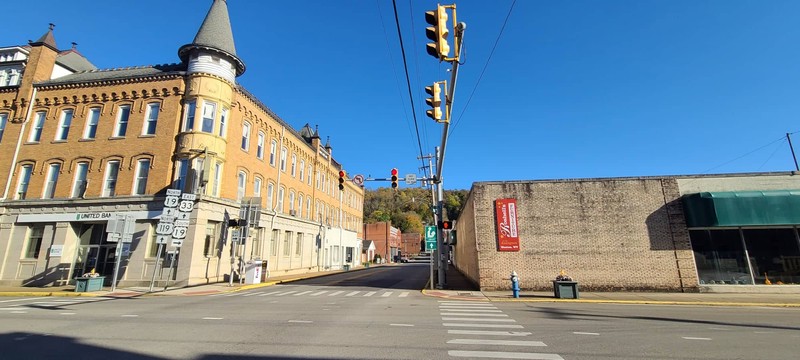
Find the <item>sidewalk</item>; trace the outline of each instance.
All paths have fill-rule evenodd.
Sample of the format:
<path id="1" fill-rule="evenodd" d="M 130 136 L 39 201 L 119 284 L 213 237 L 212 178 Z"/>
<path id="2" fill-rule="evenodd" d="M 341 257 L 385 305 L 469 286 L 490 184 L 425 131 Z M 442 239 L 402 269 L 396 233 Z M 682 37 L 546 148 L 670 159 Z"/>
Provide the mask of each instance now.
<path id="1" fill-rule="evenodd" d="M 592 303 L 635 304 L 718 306 L 800 307 L 800 295 L 796 294 L 728 293 L 684 293 L 650 292 L 579 292 L 579 299 L 557 299 L 550 291 L 520 291 L 520 298 L 513 298 L 511 291 L 479 291 L 455 269 L 448 271 L 447 289 L 420 289 L 424 295 L 446 299 L 480 301 L 505 302 Z M 0 287 L 0 296 L 13 296 L 22 297 L 45 296 L 119 297 L 162 296 L 191 296 L 227 293 L 265 287 L 305 279 L 342 273 L 343 271 L 325 272 L 278 276 L 272 276 L 261 284 L 243 285 L 236 282 L 231 286 L 226 283 L 218 283 L 179 288 L 169 288 L 165 291 L 163 285 L 154 287 L 154 292 L 148 293 L 149 287 L 134 287 L 118 288 L 113 293 L 108 286 L 102 291 L 76 293 L 73 286 L 36 288 L 26 287 Z M 363 271 L 388 265 L 380 265 L 367 268 L 357 268 L 349 271 Z"/>

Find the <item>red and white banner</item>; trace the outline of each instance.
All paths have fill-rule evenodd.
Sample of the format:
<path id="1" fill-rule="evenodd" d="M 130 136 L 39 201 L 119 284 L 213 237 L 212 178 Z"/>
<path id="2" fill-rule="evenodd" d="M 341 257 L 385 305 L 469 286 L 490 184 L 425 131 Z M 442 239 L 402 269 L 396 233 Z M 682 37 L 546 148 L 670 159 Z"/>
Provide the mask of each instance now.
<path id="1" fill-rule="evenodd" d="M 497 199 L 495 203 L 498 243 L 498 251 L 520 251 L 517 217 L 517 206 L 516 199 L 510 198 L 504 199 Z"/>

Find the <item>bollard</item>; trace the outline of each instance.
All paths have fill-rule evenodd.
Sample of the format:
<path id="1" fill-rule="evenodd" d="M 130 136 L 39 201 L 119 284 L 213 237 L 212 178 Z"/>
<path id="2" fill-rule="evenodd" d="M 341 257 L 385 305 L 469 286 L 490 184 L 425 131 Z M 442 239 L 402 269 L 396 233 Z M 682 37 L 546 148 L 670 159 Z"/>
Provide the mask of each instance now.
<path id="1" fill-rule="evenodd" d="M 520 291 L 518 277 L 515 271 L 512 271 L 510 281 L 511 279 L 512 285 L 512 289 L 513 297 L 515 298 L 519 298 L 519 289 Z"/>

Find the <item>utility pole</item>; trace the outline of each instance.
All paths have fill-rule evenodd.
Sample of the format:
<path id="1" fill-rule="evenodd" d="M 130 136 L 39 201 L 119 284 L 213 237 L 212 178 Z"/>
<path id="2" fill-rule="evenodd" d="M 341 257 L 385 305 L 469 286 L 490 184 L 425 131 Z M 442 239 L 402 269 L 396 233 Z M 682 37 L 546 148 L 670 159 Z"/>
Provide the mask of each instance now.
<path id="1" fill-rule="evenodd" d="M 790 136 L 790 133 L 786 133 L 786 135 L 790 148 L 795 166 L 795 170 L 798 171 L 800 171 L 800 167 L 798 167 L 798 163 L 792 144 Z"/>

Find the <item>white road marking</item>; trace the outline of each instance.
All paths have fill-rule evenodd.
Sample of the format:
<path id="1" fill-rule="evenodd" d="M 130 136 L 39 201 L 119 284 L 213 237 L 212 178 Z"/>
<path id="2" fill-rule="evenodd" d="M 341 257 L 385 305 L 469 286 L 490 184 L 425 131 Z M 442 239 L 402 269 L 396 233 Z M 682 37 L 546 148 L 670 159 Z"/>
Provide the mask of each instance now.
<path id="1" fill-rule="evenodd" d="M 390 324 L 390 326 L 395 326 L 408 327 L 412 327 L 415 325 L 411 324 Z"/>
<path id="2" fill-rule="evenodd" d="M 60 313 L 60 315 L 74 315 L 77 313 L 71 312 L 63 312 L 65 313 Z"/>
<path id="3" fill-rule="evenodd" d="M 474 330 L 448 330 L 448 334 L 461 335 L 476 335 L 509 336 L 528 336 L 533 334 L 530 332 L 500 331 L 475 330 Z"/>
<path id="4" fill-rule="evenodd" d="M 137 317 L 140 315 L 131 314 L 127 314 L 125 315 L 121 315 L 121 317 Z"/>
<path id="5" fill-rule="evenodd" d="M 277 294 L 274 296 L 283 296 L 287 295 L 298 292 L 295 290 L 293 291 L 288 291 Z"/>
<path id="6" fill-rule="evenodd" d="M 319 291 L 310 295 L 311 296 L 318 296 L 328 292 L 327 290 L 323 291 Z"/>
<path id="7" fill-rule="evenodd" d="M 261 292 L 250 292 L 252 293 L 247 293 L 242 296 L 244 297 L 253 296 L 261 294 Z"/>
<path id="8" fill-rule="evenodd" d="M 346 291 L 336 291 L 332 293 L 327 296 L 335 296 L 345 292 Z"/>
<path id="9" fill-rule="evenodd" d="M 352 292 L 351 292 L 345 295 L 346 296 L 348 297 L 353 296 L 356 294 L 360 293 L 362 291 L 354 291 Z"/>
<path id="10" fill-rule="evenodd" d="M 712 340 L 711 338 L 693 337 L 682 337 L 683 339 L 690 340 L 702 340 L 707 341 Z"/>
<path id="11" fill-rule="evenodd" d="M 28 312 L 26 311 L 11 311 L 10 313 L 19 314 L 23 314 Z"/>
<path id="12" fill-rule="evenodd" d="M 476 351 L 461 351 L 451 350 L 447 352 L 450 356 L 459 357 L 488 358 L 515 359 L 553 360 L 564 360 L 562 357 L 556 354 L 534 353 L 504 352 Z"/>
<path id="13" fill-rule="evenodd" d="M 204 317 L 201 319 L 206 320 L 221 320 L 224 318 L 216 317 Z"/>
<path id="14" fill-rule="evenodd" d="M 13 302 L 21 301 L 34 300 L 41 299 L 39 298 L 24 298 L 20 299 L 4 300 L 0 301 L 0 303 Z"/>
<path id="15" fill-rule="evenodd" d="M 386 292 L 381 295 L 383 297 L 388 297 L 392 295 L 394 293 L 392 292 Z"/>
<path id="16" fill-rule="evenodd" d="M 377 293 L 376 291 L 371 291 L 366 293 L 362 296 L 365 297 L 369 297 Z"/>
<path id="17" fill-rule="evenodd" d="M 305 320 L 290 320 L 287 322 L 292 323 L 313 323 L 313 321 Z"/>
<path id="18" fill-rule="evenodd" d="M 470 321 L 493 322 L 516 322 L 516 320 L 512 319 L 506 319 L 484 318 L 472 318 L 452 317 L 442 317 L 442 321 Z"/>
<path id="19" fill-rule="evenodd" d="M 573 332 L 573 334 L 580 335 L 600 335 L 599 333 L 585 332 Z"/>
<path id="20" fill-rule="evenodd" d="M 441 316 L 466 316 L 487 317 L 507 317 L 509 316 L 505 314 L 489 313 L 491 314 L 479 313 L 440 313 Z"/>
<path id="21" fill-rule="evenodd" d="M 398 296 L 401 297 L 407 297 L 409 294 L 409 292 L 403 292 Z"/>
<path id="22" fill-rule="evenodd" d="M 713 327 L 708 328 L 711 330 L 725 330 L 723 331 L 731 330 L 727 328 Z"/>
<path id="23" fill-rule="evenodd" d="M 525 341 L 503 340 L 496 340 L 474 339 L 454 339 L 447 342 L 449 344 L 457 344 L 480 345 L 491 345 L 514 346 L 533 346 L 542 347 L 547 345 L 542 342 L 538 341 Z"/>
<path id="24" fill-rule="evenodd" d="M 441 308 L 445 307 L 466 308 L 485 308 L 494 309 L 497 307 L 491 304 L 439 304 L 440 309 Z"/>
<path id="25" fill-rule="evenodd" d="M 475 304 L 486 305 L 490 303 L 488 303 L 484 301 L 453 301 L 441 300 L 437 303 L 444 304 Z"/>
<path id="26" fill-rule="evenodd" d="M 8 308 L 0 308 L 0 310 L 17 310 L 21 308 L 18 307 L 12 307 Z"/>
<path id="27" fill-rule="evenodd" d="M 452 308 L 440 308 L 440 311 L 459 312 L 473 312 L 478 313 L 476 312 L 487 313 L 499 313 L 503 312 L 501 310 L 493 309 L 472 309 Z"/>
<path id="28" fill-rule="evenodd" d="M 302 291 L 304 292 L 300 292 L 293 295 L 294 296 L 299 296 L 311 293 L 312 292 L 314 291 Z"/>
<path id="29" fill-rule="evenodd" d="M 753 333 L 760 334 L 770 334 L 775 332 L 769 331 L 756 331 Z"/>
<path id="30" fill-rule="evenodd" d="M 267 296 L 281 292 L 282 291 L 273 291 L 271 292 L 264 293 L 257 295 L 260 296 Z"/>
<path id="31" fill-rule="evenodd" d="M 503 324 L 482 324 L 460 323 L 443 323 L 443 326 L 460 327 L 465 327 L 488 328 L 523 328 L 523 325 Z"/>

